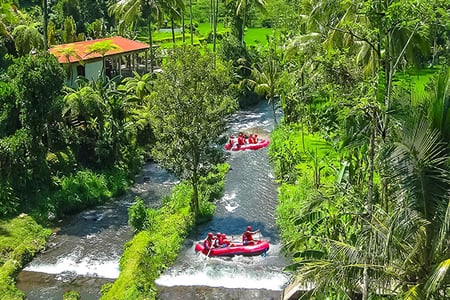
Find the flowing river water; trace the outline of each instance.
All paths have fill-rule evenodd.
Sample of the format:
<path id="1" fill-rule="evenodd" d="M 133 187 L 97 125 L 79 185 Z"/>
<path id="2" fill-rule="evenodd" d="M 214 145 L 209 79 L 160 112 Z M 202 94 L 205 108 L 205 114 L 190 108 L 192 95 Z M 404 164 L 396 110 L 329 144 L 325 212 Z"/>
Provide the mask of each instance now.
<path id="1" fill-rule="evenodd" d="M 160 299 L 279 299 L 290 277 L 281 270 L 288 262 L 280 252 L 280 242 L 275 222 L 275 209 L 277 202 L 277 188 L 267 154 L 267 148 L 254 151 L 238 151 L 229 153 L 228 161 L 231 167 L 225 179 L 225 195 L 216 202 L 217 208 L 211 221 L 195 228 L 186 240 L 183 248 L 175 264 L 160 276 L 156 281 Z M 131 239 L 133 232 L 127 224 L 127 210 L 138 194 L 149 206 L 158 207 L 161 202 L 161 197 L 169 192 L 176 180 L 151 162 L 145 166 L 136 183 L 126 195 L 97 208 L 80 213 L 61 223 L 56 233 L 50 238 L 48 249 L 36 257 L 18 276 L 17 286 L 26 293 L 27 299 L 61 299 L 64 292 L 72 289 L 78 291 L 83 299 L 99 299 L 101 284 L 113 281 L 119 274 L 119 261 L 125 242 Z M 203 239 L 209 231 L 227 233 L 237 240 L 248 224 L 262 232 L 254 237 L 270 240 L 270 249 L 266 256 L 223 258 L 206 258 L 193 250 L 196 242 Z M 236 133 L 241 131 L 258 133 L 260 137 L 268 137 L 274 125 L 271 109 L 265 102 L 247 110 L 241 110 L 230 119 L 230 132 Z"/>
<path id="2" fill-rule="evenodd" d="M 123 251 L 124 244 L 132 238 L 133 230 L 128 224 L 128 209 L 134 202 L 135 196 L 142 198 L 149 207 L 159 207 L 163 196 L 168 194 L 177 181 L 164 170 L 160 168 L 153 162 L 145 165 L 140 175 L 136 177 L 136 182 L 125 195 L 96 208 L 79 213 L 58 224 L 54 234 L 49 238 L 47 250 L 37 255 L 19 274 L 17 280 L 17 287 L 25 292 L 27 299 L 61 299 L 65 291 L 74 290 L 79 292 L 83 300 L 99 299 L 101 286 L 105 283 L 114 281 L 119 275 L 119 261 Z"/>
<path id="3" fill-rule="evenodd" d="M 194 230 L 186 241 L 184 249 L 180 254 L 175 264 L 160 276 L 156 282 L 159 292 L 159 298 L 168 300 L 177 299 L 280 299 L 289 278 L 282 270 L 288 262 L 280 252 L 280 242 L 275 222 L 275 210 L 277 203 L 277 188 L 271 166 L 268 158 L 267 147 L 256 151 L 241 151 L 231 152 L 228 159 L 231 168 L 226 177 L 224 196 L 216 202 L 217 207 L 212 220 L 206 224 L 199 226 Z M 255 229 L 261 229 L 261 235 L 256 234 L 255 238 L 262 238 L 270 241 L 270 249 L 266 256 L 246 257 L 239 256 L 232 258 L 207 258 L 203 255 L 195 253 L 194 246 L 196 242 L 204 239 L 208 232 L 220 232 L 232 235 L 235 240 L 239 240 L 247 225 L 251 225 Z M 249 133 L 254 132 L 258 133 L 260 137 L 268 137 L 274 126 L 272 110 L 266 103 L 262 103 L 249 110 L 243 110 L 236 114 L 230 121 L 230 132 L 235 133 L 242 131 Z"/>

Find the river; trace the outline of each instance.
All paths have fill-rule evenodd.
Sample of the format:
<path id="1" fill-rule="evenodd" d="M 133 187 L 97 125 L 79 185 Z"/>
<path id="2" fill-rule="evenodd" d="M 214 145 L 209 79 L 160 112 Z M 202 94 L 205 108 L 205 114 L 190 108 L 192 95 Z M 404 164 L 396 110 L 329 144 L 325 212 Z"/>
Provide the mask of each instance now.
<path id="1" fill-rule="evenodd" d="M 225 195 L 216 202 L 217 207 L 213 219 L 209 222 L 194 229 L 186 240 L 183 249 L 174 265 L 157 279 L 160 299 L 279 299 L 290 277 L 281 270 L 288 263 L 280 251 L 280 242 L 275 222 L 275 209 L 277 202 L 277 188 L 267 154 L 268 148 L 255 151 L 240 151 L 228 153 L 228 161 L 232 167 L 225 178 Z M 49 240 L 48 249 L 38 255 L 17 277 L 17 287 L 25 292 L 27 299 L 61 299 L 64 292 L 72 289 L 79 292 L 83 300 L 98 299 L 100 295 L 100 288 L 105 283 L 114 281 L 119 275 L 119 261 L 125 243 L 132 238 L 133 232 L 127 224 L 127 209 L 133 202 L 136 195 L 144 199 L 148 206 L 157 207 L 161 204 L 161 199 L 177 181 L 154 163 L 145 165 L 135 184 L 126 195 L 97 208 L 79 213 L 58 224 L 56 232 Z M 216 232 L 221 231 L 238 239 L 248 225 L 261 230 L 261 234 L 254 237 L 270 240 L 270 249 L 266 256 L 223 258 L 208 258 L 195 254 L 193 249 L 195 242 L 201 240 L 209 231 Z M 247 110 L 241 110 L 230 119 L 230 133 L 241 131 L 258 133 L 260 137 L 268 137 L 274 125 L 271 107 L 264 103 Z"/>
<path id="2" fill-rule="evenodd" d="M 83 300 L 93 300 L 100 298 L 100 288 L 105 283 L 114 281 L 119 275 L 119 261 L 123 251 L 123 245 L 133 237 L 133 229 L 127 224 L 128 218 L 128 209 L 134 202 L 135 196 L 142 198 L 149 207 L 159 207 L 163 196 L 168 194 L 173 186 L 177 183 L 176 179 L 154 163 L 148 163 L 143 168 L 142 172 L 136 178 L 136 182 L 126 194 L 105 204 L 69 217 L 58 225 L 53 235 L 49 238 L 47 250 L 37 255 L 19 274 L 17 280 L 17 287 L 25 292 L 27 299 L 61 299 L 65 291 L 74 290 L 79 292 Z"/>
<path id="3" fill-rule="evenodd" d="M 281 270 L 288 262 L 280 252 L 280 242 L 275 222 L 275 210 L 277 203 L 277 188 L 267 152 L 267 147 L 256 151 L 238 151 L 229 153 L 228 161 L 231 167 L 225 179 L 225 195 L 216 202 L 217 207 L 212 220 L 194 229 L 187 240 L 175 264 L 156 280 L 159 292 L 159 298 L 168 300 L 179 299 L 279 299 L 290 277 Z M 249 224 L 255 229 L 261 229 L 261 235 L 256 234 L 255 238 L 262 238 L 270 241 L 270 249 L 266 256 L 246 257 L 239 256 L 232 258 L 207 258 L 203 255 L 196 254 L 194 250 L 195 243 L 203 239 L 208 232 L 220 232 L 232 235 L 234 239 L 240 239 L 241 234 L 246 228 Z M 262 103 L 248 110 L 242 110 L 231 118 L 229 132 L 236 133 L 243 131 L 248 133 L 255 132 L 261 137 L 268 137 L 274 126 L 271 108 L 266 103 Z"/>

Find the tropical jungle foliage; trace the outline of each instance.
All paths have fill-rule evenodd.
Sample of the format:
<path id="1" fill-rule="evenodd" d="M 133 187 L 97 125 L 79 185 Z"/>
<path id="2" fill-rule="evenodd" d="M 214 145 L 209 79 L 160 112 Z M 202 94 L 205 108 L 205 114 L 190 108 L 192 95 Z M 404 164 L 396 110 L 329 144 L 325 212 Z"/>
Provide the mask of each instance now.
<path id="1" fill-rule="evenodd" d="M 287 18 L 279 20 L 295 25 L 294 30 L 283 27 L 282 69 L 290 73 L 279 95 L 283 118 L 282 123 L 273 134 L 270 152 L 278 179 L 281 184 L 277 216 L 287 252 L 292 254 L 294 262 L 289 268 L 295 275 L 300 287 L 304 288 L 304 298 L 325 299 L 446 299 L 450 292 L 450 251 L 449 152 L 447 120 L 449 93 L 449 25 L 448 14 L 450 6 L 444 1 L 298 1 L 300 23 Z"/>
<path id="2" fill-rule="evenodd" d="M 94 205 L 124 191 L 145 159 L 155 159 L 185 180 L 181 187 L 189 197 L 171 198 L 160 211 L 147 210 L 138 200 L 130 211 L 130 222 L 139 232 L 127 248 L 121 264 L 121 278 L 111 287 L 104 287 L 104 297 L 114 294 L 131 297 L 145 291 L 154 296 L 153 279 L 175 256 L 183 237 L 198 217 L 211 214 L 213 207 L 200 200 L 206 193 L 218 195 L 214 184 L 204 184 L 200 178 L 223 158 L 218 146 L 226 126 L 224 118 L 236 108 L 234 98 L 242 105 L 261 100 L 271 103 L 277 128 L 272 137 L 270 153 L 280 186 L 277 218 L 287 254 L 294 258 L 290 269 L 301 284 L 314 283 L 304 296 L 317 299 L 444 299 L 449 297 L 450 236 L 449 169 L 450 4 L 444 0 L 327 0 L 213 1 L 69 0 L 48 1 L 5 0 L 0 3 L 0 215 L 7 220 L 25 210 L 41 222 Z M 161 46 L 157 52 L 150 46 L 150 61 L 162 62 L 162 74 L 135 74 L 128 78 L 102 76 L 95 82 L 79 77 L 75 87 L 66 87 L 64 79 L 67 73 L 46 50 L 53 45 L 118 34 Z M 13 278 L 20 265 L 1 274 L 10 297 L 23 297 L 13 286 Z M 167 232 L 171 245 L 155 245 L 156 236 Z M 20 251 L 22 263 L 30 259 L 33 251 Z M 100 45 L 94 51 L 105 54 L 105 49 L 115 45 Z M 180 231 L 169 231 L 176 222 Z M 17 253 L 11 247 L 1 253 Z M 278 110 L 282 112 L 282 120 L 276 118 Z"/>

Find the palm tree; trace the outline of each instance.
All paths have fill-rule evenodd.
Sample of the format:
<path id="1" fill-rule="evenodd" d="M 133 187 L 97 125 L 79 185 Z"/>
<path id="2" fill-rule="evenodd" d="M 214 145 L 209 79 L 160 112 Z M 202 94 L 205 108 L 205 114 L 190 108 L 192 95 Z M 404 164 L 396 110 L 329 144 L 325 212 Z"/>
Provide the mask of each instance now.
<path id="1" fill-rule="evenodd" d="M 18 26 L 13 30 L 12 35 L 14 37 L 14 41 L 18 55 L 22 56 L 30 53 L 34 49 L 38 50 L 43 49 L 44 45 L 42 37 L 37 28 L 39 25 L 39 23 L 32 23 L 28 25 L 23 24 Z"/>
<path id="2" fill-rule="evenodd" d="M 47 1 L 49 0 L 42 0 L 43 2 L 43 32 L 44 46 L 44 50 L 47 51 L 48 49 L 48 3 Z"/>
<path id="3" fill-rule="evenodd" d="M 192 4 L 192 0 L 189 0 L 189 10 L 190 26 L 190 35 L 191 45 L 195 44 L 194 43 L 194 32 L 193 21 Z"/>
<path id="4" fill-rule="evenodd" d="M 176 43 L 175 34 L 175 20 L 181 20 L 182 16 L 184 15 L 184 11 L 185 9 L 183 0 L 170 0 L 172 1 L 163 2 L 164 8 L 164 12 L 168 15 L 169 15 L 171 23 L 172 39 L 172 40 L 174 47 Z"/>
<path id="5" fill-rule="evenodd" d="M 105 40 L 103 41 L 97 42 L 93 44 L 88 47 L 88 51 L 87 55 L 94 53 L 100 54 L 102 58 L 102 61 L 101 78 L 104 78 L 105 74 L 105 57 L 106 53 L 112 50 L 117 50 L 121 48 L 110 40 Z"/>
<path id="6" fill-rule="evenodd" d="M 152 89 L 153 79 L 150 73 L 147 73 L 141 76 L 141 75 L 134 71 L 133 72 L 134 76 L 125 78 L 122 82 L 124 85 L 119 86 L 117 90 L 124 91 L 133 98 L 136 98 L 141 104 L 145 97 L 149 95 Z"/>
<path id="7" fill-rule="evenodd" d="M 323 248 L 318 251 L 308 251 L 295 255 L 300 258 L 297 271 L 299 279 L 305 282 L 315 282 L 311 294 L 326 295 L 346 294 L 351 299 L 357 294 L 364 294 L 367 287 L 366 296 L 381 294 L 392 297 L 408 299 L 442 299 L 449 287 L 448 276 L 450 265 L 450 250 L 448 246 L 450 223 L 450 205 L 449 196 L 450 172 L 446 163 L 450 157 L 446 153 L 445 147 L 440 141 L 439 131 L 429 128 L 426 121 L 413 122 L 404 125 L 404 132 L 391 151 L 384 157 L 388 162 L 390 178 L 394 191 L 391 200 L 397 208 L 388 213 L 376 205 L 369 219 L 360 214 L 355 214 L 362 225 L 355 235 L 356 239 L 339 239 L 329 235 L 311 237 L 320 241 Z M 308 209 L 304 209 L 303 219 L 313 222 L 319 216 L 330 216 L 330 214 L 318 214 L 313 201 L 307 201 Z M 345 230 L 354 231 L 356 223 L 345 225 Z M 354 203 L 361 205 L 361 201 L 356 197 Z M 364 211 L 361 207 L 354 212 Z M 368 287 L 360 286 L 366 282 Z M 321 232 L 315 227 L 314 232 Z M 353 204 L 343 210 L 348 210 Z M 348 218 L 338 218 L 342 221 Z M 345 237 L 349 233 L 340 235 Z"/>
<path id="8" fill-rule="evenodd" d="M 82 59 L 78 54 L 73 46 L 56 46 L 55 48 L 55 52 L 59 55 L 61 55 L 65 57 L 67 64 L 67 73 L 68 77 L 72 83 L 73 78 L 72 77 L 72 66 L 71 57 L 73 57 L 77 58 L 80 62 L 82 65 Z"/>
<path id="9" fill-rule="evenodd" d="M 217 31 L 218 20 L 219 2 L 218 0 L 214 0 L 210 2 L 213 3 L 213 10 L 214 8 L 213 15 L 213 52 L 216 52 Z"/>
<path id="10" fill-rule="evenodd" d="M 394 184 L 395 191 L 394 198 L 399 202 L 396 207 L 403 206 L 417 213 L 420 218 L 424 220 L 424 224 L 421 228 L 423 236 L 420 242 L 420 247 L 416 249 L 417 261 L 411 265 L 415 276 L 407 291 L 419 291 L 428 299 L 432 299 L 440 294 L 439 290 L 446 285 L 444 279 L 450 266 L 450 249 L 448 249 L 450 208 L 449 196 L 450 174 L 447 163 L 449 156 L 445 146 L 441 141 L 441 137 L 437 129 L 431 129 L 426 121 L 417 121 L 417 117 L 412 125 L 406 124 L 401 140 L 397 142 L 389 158 L 391 174 Z"/>
<path id="11" fill-rule="evenodd" d="M 279 59 L 273 54 L 260 64 L 253 67 L 251 71 L 251 79 L 247 79 L 243 80 L 242 84 L 248 84 L 257 94 L 264 95 L 268 102 L 272 107 L 275 124 L 277 124 L 276 111 L 276 103 L 277 99 L 280 95 L 282 87 L 281 82 L 282 71 L 281 71 L 279 63 Z"/>
<path id="12" fill-rule="evenodd" d="M 127 29 L 136 25 L 141 16 L 142 17 L 148 20 L 149 43 L 150 51 L 150 64 L 151 72 L 153 72 L 153 62 L 154 58 L 153 43 L 153 30 L 152 28 L 154 20 L 158 21 L 162 21 L 162 15 L 161 0 L 122 0 L 124 1 L 119 1 L 111 5 L 108 10 L 110 14 L 115 16 L 118 21 L 118 26 L 119 32 L 123 32 Z"/>
<path id="13" fill-rule="evenodd" d="M 234 25 L 233 23 L 234 28 L 234 32 L 239 41 L 242 43 L 244 42 L 244 35 L 245 27 L 247 24 L 247 15 L 250 7 L 253 6 L 265 12 L 265 8 L 266 4 L 265 0 L 226 0 L 225 5 L 231 9 L 234 15 L 233 14 Z"/>

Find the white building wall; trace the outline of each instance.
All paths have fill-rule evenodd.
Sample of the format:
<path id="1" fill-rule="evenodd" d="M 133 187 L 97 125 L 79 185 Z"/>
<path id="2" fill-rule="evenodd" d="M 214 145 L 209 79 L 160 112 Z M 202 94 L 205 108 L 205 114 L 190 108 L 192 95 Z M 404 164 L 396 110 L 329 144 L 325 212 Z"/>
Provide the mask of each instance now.
<path id="1" fill-rule="evenodd" d="M 102 61 L 100 60 L 101 61 L 91 62 L 86 62 L 85 67 L 85 76 L 87 80 L 96 80 L 99 78 L 102 67 Z"/>

